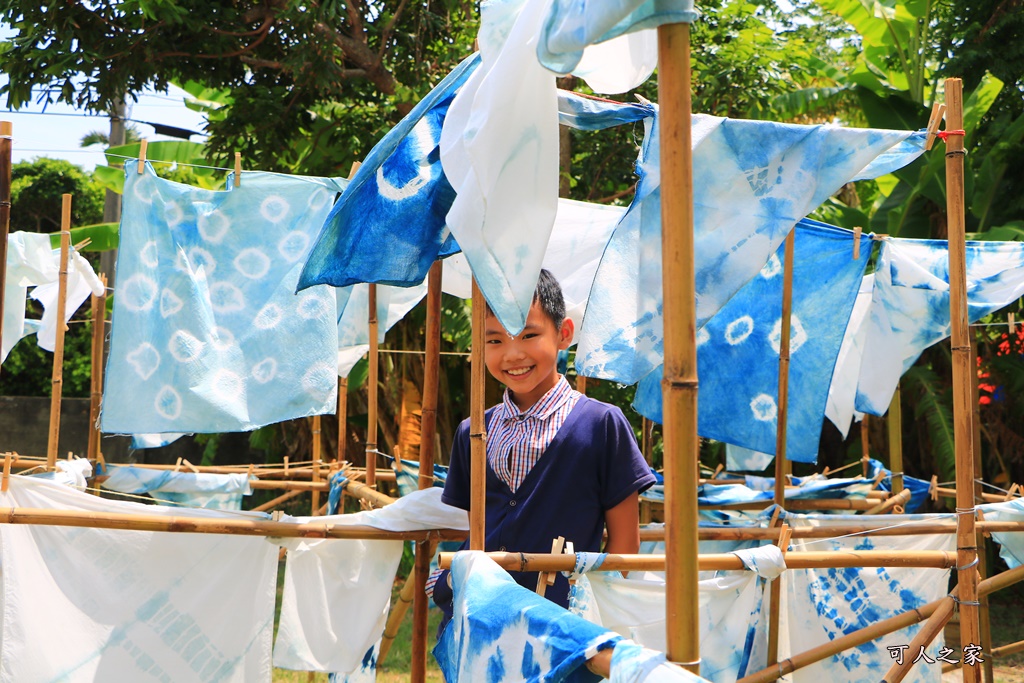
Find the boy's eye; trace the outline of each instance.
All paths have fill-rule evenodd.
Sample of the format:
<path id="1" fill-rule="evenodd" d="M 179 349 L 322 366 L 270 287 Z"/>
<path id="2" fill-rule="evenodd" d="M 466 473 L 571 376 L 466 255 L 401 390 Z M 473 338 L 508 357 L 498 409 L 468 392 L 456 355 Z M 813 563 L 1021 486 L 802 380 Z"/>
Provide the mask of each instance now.
<path id="1" fill-rule="evenodd" d="M 502 340 L 498 339 L 490 339 L 485 341 L 486 344 L 500 344 Z"/>
<path id="2" fill-rule="evenodd" d="M 538 334 L 536 333 L 528 333 L 524 335 L 523 334 L 523 339 L 528 339 L 533 338 L 538 336 Z"/>

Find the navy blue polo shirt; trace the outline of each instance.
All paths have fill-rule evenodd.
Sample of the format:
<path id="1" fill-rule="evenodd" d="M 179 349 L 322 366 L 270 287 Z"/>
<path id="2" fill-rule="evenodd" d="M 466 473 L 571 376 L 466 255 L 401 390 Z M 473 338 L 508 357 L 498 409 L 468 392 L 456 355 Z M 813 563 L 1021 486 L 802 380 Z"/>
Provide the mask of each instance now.
<path id="1" fill-rule="evenodd" d="M 601 550 L 606 512 L 634 493 L 650 487 L 656 480 L 639 451 L 632 428 L 619 408 L 582 395 L 550 444 L 514 493 L 488 466 L 486 476 L 486 527 L 485 550 L 533 553 L 550 553 L 552 541 L 559 536 L 572 543 L 576 551 L 597 552 Z M 469 419 L 461 423 L 454 437 L 449 472 L 442 497 L 443 502 L 468 511 L 470 504 L 470 452 Z M 434 589 L 434 601 L 451 617 L 451 595 L 447 572 L 439 577 Z M 565 577 L 558 573 L 554 586 L 548 588 L 547 597 L 565 608 L 568 604 L 569 583 Z M 537 573 L 509 572 L 519 584 L 531 590 L 536 589 Z M 486 411 L 485 418 L 488 426 L 498 405 Z"/>

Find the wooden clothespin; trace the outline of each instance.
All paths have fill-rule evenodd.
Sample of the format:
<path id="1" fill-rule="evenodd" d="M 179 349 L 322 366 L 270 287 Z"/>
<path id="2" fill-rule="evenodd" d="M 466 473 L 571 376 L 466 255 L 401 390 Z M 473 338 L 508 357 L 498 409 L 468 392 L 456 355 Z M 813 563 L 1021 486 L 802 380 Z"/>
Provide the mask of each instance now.
<path id="1" fill-rule="evenodd" d="M 830 470 L 829 466 L 826 465 L 822 473 L 822 478 L 827 478 L 828 474 L 829 474 Z"/>
<path id="2" fill-rule="evenodd" d="M 1011 338 L 1014 333 L 1015 329 L 1015 314 L 1012 312 L 1008 312 L 1007 317 L 1007 321 L 1009 332 Z"/>
<path id="3" fill-rule="evenodd" d="M 241 152 L 235 152 L 234 157 L 234 187 L 240 187 L 241 171 Z"/>
<path id="4" fill-rule="evenodd" d="M 254 463 L 250 463 L 248 467 L 246 477 L 247 481 L 255 479 L 254 478 L 253 474 L 254 472 Z"/>
<path id="5" fill-rule="evenodd" d="M 715 480 L 718 476 L 725 468 L 724 464 L 719 463 L 715 470 L 710 478 Z"/>
<path id="6" fill-rule="evenodd" d="M 556 577 L 555 573 L 543 572 L 538 573 L 538 581 L 536 591 L 539 595 L 544 596 L 549 585 L 553 585 Z M 561 554 L 565 544 L 565 537 L 559 536 L 552 541 L 551 554 Z"/>
<path id="7" fill-rule="evenodd" d="M 780 528 L 780 533 L 777 545 L 780 549 L 783 555 L 786 555 L 792 535 L 792 530 L 787 523 L 783 522 Z"/>
<path id="8" fill-rule="evenodd" d="M 876 475 L 871 486 L 871 490 L 876 490 L 885 476 L 885 470 L 880 470 Z"/>
<path id="9" fill-rule="evenodd" d="M 283 460 L 284 466 L 284 471 L 285 475 L 287 475 L 289 471 L 289 456 L 285 455 Z"/>
<path id="10" fill-rule="evenodd" d="M 174 467 L 174 472 L 179 472 L 182 466 L 183 459 L 182 457 L 178 457 Z"/>
<path id="11" fill-rule="evenodd" d="M 1015 497 L 1018 497 L 1017 491 L 1021 488 L 1019 484 L 1014 483 L 1007 492 L 1006 497 L 1005 495 L 1004 501 L 1008 501 Z"/>
<path id="12" fill-rule="evenodd" d="M 927 127 L 927 135 L 925 145 L 925 151 L 930 150 L 932 147 L 946 110 L 946 105 L 941 103 L 936 102 L 933 106 Z"/>
<path id="13" fill-rule="evenodd" d="M 774 528 L 779 518 L 780 513 L 781 509 L 779 506 L 776 506 L 769 521 L 768 528 Z"/>
<path id="14" fill-rule="evenodd" d="M 0 491 L 4 492 L 8 492 L 12 460 L 12 452 L 7 452 L 4 456 L 4 461 L 2 479 L 2 484 L 0 484 Z"/>
<path id="15" fill-rule="evenodd" d="M 985 521 L 983 512 L 980 508 L 976 510 L 977 522 L 983 522 Z M 987 531 L 982 531 L 984 538 L 991 538 L 991 533 Z"/>
<path id="16" fill-rule="evenodd" d="M 188 460 L 184 458 L 183 463 L 187 469 L 196 474 L 200 473 L 200 470 L 195 466 Z"/>
<path id="17" fill-rule="evenodd" d="M 853 260 L 859 260 L 860 254 L 862 230 L 862 226 L 856 226 L 853 230 L 853 237 L 854 241 L 853 248 Z"/>
<path id="18" fill-rule="evenodd" d="M 137 170 L 138 174 L 143 174 L 146 162 L 148 144 L 148 140 L 142 139 L 140 142 L 140 147 Z"/>
<path id="19" fill-rule="evenodd" d="M 933 475 L 931 478 L 929 488 L 929 495 L 930 499 L 934 502 L 938 502 L 938 488 L 937 475 Z"/>
<path id="20" fill-rule="evenodd" d="M 349 180 L 353 178 L 361 166 L 361 162 L 357 161 L 353 161 L 350 168 L 350 172 L 348 176 Z"/>

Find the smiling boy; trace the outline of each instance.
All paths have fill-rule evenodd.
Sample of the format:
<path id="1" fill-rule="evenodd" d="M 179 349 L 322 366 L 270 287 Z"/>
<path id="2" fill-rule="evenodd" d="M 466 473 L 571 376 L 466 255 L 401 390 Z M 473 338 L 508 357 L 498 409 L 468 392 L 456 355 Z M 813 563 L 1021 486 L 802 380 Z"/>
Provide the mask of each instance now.
<path id="1" fill-rule="evenodd" d="M 578 551 L 600 552 L 603 532 L 607 526 L 606 553 L 635 553 L 639 550 L 638 494 L 656 481 L 638 449 L 632 429 L 619 408 L 591 399 L 573 390 L 557 369 L 557 353 L 571 345 L 574 331 L 573 321 L 565 317 L 564 299 L 557 280 L 543 269 L 525 325 L 521 333 L 511 336 L 489 310 L 485 319 L 484 361 L 491 375 L 507 386 L 502 403 L 485 411 L 487 464 L 485 551 L 550 552 L 552 540 L 560 535 Z M 468 419 L 461 422 L 453 441 L 450 468 L 442 499 L 447 504 L 468 510 L 470 501 L 470 441 Z M 445 571 L 429 583 L 435 601 L 450 618 L 452 596 Z M 545 596 L 564 607 L 568 605 L 569 581 L 559 573 Z M 517 582 L 532 590 L 536 587 L 537 573 L 510 572 Z"/>

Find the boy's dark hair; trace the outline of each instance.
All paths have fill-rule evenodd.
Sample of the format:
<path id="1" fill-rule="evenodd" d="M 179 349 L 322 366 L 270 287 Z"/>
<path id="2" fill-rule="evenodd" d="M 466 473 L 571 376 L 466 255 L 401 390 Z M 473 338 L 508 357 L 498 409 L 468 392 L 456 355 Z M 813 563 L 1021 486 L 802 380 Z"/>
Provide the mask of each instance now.
<path id="1" fill-rule="evenodd" d="M 560 284 L 549 270 L 541 269 L 538 282 L 532 301 L 538 303 L 543 313 L 553 321 L 556 330 L 560 330 L 565 318 L 565 306 L 563 293 Z M 486 316 L 493 316 L 494 314 L 489 304 L 486 304 Z"/>

